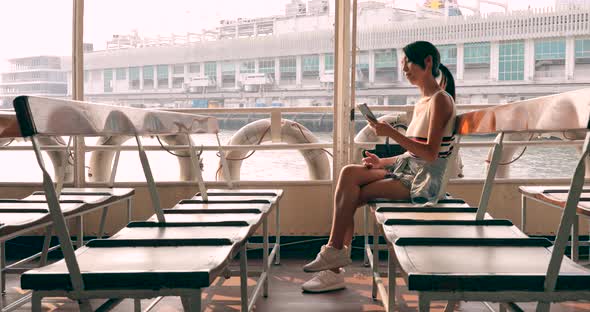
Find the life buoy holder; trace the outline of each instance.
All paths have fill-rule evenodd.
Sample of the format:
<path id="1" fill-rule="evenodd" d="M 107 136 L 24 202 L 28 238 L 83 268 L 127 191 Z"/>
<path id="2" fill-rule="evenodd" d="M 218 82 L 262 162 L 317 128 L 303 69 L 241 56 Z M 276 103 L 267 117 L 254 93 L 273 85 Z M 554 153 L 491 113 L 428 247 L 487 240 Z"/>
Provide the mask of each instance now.
<path id="1" fill-rule="evenodd" d="M 271 140 L 271 133 L 270 131 L 271 123 L 270 119 L 262 119 L 250 123 L 238 130 L 229 140 L 229 145 L 256 145 Z M 312 180 L 327 180 L 331 179 L 331 170 L 327 152 L 322 149 L 299 150 L 306 162 L 308 167 L 309 177 Z M 281 124 L 280 134 L 281 142 L 291 144 L 318 143 L 319 140 L 310 130 L 298 123 L 287 119 L 282 119 Z M 251 151 L 243 150 L 233 150 L 226 153 L 228 170 L 232 181 L 236 181 L 240 179 L 241 166 L 246 155 Z M 219 170 L 222 178 L 224 170 Z"/>

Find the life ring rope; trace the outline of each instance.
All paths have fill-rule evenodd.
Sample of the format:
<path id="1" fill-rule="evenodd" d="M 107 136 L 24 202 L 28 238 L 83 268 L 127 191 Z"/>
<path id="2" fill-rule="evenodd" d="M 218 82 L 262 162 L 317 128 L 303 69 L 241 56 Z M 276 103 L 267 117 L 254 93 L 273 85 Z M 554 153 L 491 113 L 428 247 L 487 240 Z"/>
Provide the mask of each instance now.
<path id="1" fill-rule="evenodd" d="M 281 125 L 282 127 L 288 124 L 292 126 L 296 127 L 302 138 L 305 142 L 303 143 L 312 143 L 313 141 L 305 134 L 304 127 L 298 123 L 291 121 L 287 123 L 288 120 L 282 120 Z M 246 155 L 242 157 L 226 157 L 225 159 L 228 161 L 232 161 L 239 162 L 249 158 L 257 151 L 253 150 Z M 271 126 L 269 125 L 264 128 L 259 137 L 257 141 L 254 145 L 260 145 L 264 140 L 271 128 Z M 220 161 L 219 165 L 215 175 L 217 180 L 219 180 L 223 167 L 222 163 Z M 331 152 L 324 148 L 317 148 L 332 157 L 334 156 Z M 219 151 L 218 153 L 216 153 L 217 157 L 220 157 Z M 244 126 L 247 127 L 248 125 Z"/>
<path id="2" fill-rule="evenodd" d="M 226 161 L 239 161 L 244 160 L 252 156 L 256 151 L 257 150 L 251 150 L 249 154 L 243 157 L 237 158 L 230 158 L 226 157 Z M 216 171 L 215 176 L 217 181 L 218 181 L 220 177 L 220 173 L 223 168 L 223 166 L 221 162 L 219 162 L 219 165 Z M 256 145 L 260 145 L 264 137 L 268 132 L 270 130 L 270 126 L 268 126 L 264 131 L 260 138 L 256 144 Z M 217 157 L 221 158 L 221 156 L 219 152 L 216 153 Z"/>

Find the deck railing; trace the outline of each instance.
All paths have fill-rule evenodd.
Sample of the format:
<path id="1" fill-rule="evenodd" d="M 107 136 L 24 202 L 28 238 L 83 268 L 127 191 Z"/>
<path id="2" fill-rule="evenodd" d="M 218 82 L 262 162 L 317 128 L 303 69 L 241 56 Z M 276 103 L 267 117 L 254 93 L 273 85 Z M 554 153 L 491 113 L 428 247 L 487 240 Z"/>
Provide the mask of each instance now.
<path id="1" fill-rule="evenodd" d="M 332 107 L 269 107 L 267 108 L 227 108 L 183 109 L 168 109 L 170 110 L 203 115 L 223 113 L 239 114 L 262 113 L 268 113 L 271 120 L 270 132 L 279 130 L 275 125 L 280 124 L 284 113 L 325 113 L 334 111 Z M 272 150 L 298 150 L 321 149 L 330 149 L 334 146 L 331 142 L 321 143 L 281 144 L 253 145 L 222 145 L 222 151 L 243 150 L 267 151 Z M 581 146 L 584 140 L 544 140 L 542 141 L 505 141 L 504 146 Z M 119 146 L 95 145 L 88 145 L 83 148 L 84 152 L 107 151 L 135 151 L 136 147 L 123 145 Z M 403 112 L 411 116 L 414 106 L 370 106 L 376 112 Z M 331 180 L 315 181 L 247 181 L 241 180 L 241 185 L 256 184 L 267 182 L 272 183 L 331 183 Z M 490 147 L 495 143 L 491 141 L 460 142 L 460 148 Z M 456 109 L 461 110 L 474 110 L 494 106 L 494 104 L 460 105 Z M 11 151 L 25 151 L 32 150 L 32 146 L 24 146 L 1 146 L 0 150 Z M 451 183 L 465 183 L 483 181 L 483 179 L 463 178 L 452 178 Z M 187 145 L 167 145 L 166 149 L 172 151 L 180 151 L 187 150 L 191 147 Z M 66 146 L 48 145 L 41 148 L 45 151 L 65 151 Z M 376 142 L 355 142 L 354 148 L 372 148 Z M 206 151 L 219 151 L 218 145 L 200 145 L 196 148 Z M 567 180 L 563 178 L 539 178 L 532 180 L 550 182 L 562 182 Z M 144 145 L 146 151 L 163 151 L 162 147 L 158 145 Z M 92 182 L 84 180 L 87 186 L 93 186 L 105 184 L 102 182 Z M 523 179 L 515 178 L 505 178 L 498 181 L 517 181 Z M 166 183 L 176 183 L 180 184 L 195 183 L 191 181 L 175 181 Z M 129 182 L 119 182 L 114 185 L 129 185 Z M 206 181 L 210 183 L 222 183 L 218 181 Z M 10 184 L 23 182 L 14 181 Z"/>

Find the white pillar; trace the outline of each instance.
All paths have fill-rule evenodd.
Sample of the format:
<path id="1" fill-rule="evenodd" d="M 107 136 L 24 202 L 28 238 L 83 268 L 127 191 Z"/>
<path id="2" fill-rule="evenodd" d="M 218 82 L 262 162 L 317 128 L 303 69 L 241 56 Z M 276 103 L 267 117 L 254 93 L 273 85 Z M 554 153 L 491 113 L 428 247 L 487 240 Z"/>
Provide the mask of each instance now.
<path id="1" fill-rule="evenodd" d="M 575 69 L 575 38 L 573 37 L 566 37 L 565 48 L 565 79 L 568 80 L 572 80 L 576 77 L 574 77 Z"/>
<path id="2" fill-rule="evenodd" d="M 319 73 L 320 77 L 324 75 L 325 73 L 325 54 L 320 54 L 319 57 Z"/>
<path id="3" fill-rule="evenodd" d="M 114 93 L 118 91 L 117 86 L 117 68 L 112 68 L 112 73 L 111 88 L 111 92 Z"/>
<path id="4" fill-rule="evenodd" d="M 296 87 L 299 88 L 301 87 L 302 83 L 302 59 L 301 55 L 297 55 L 299 56 L 296 56 Z"/>
<path id="5" fill-rule="evenodd" d="M 240 78 L 240 67 L 241 65 L 239 61 L 234 63 L 235 77 L 234 88 L 237 89 L 239 88 Z"/>
<path id="6" fill-rule="evenodd" d="M 259 73 L 259 60 L 257 59 L 254 60 L 255 69 L 255 73 Z"/>
<path id="7" fill-rule="evenodd" d="M 153 87 L 156 91 L 159 87 L 158 80 L 158 65 L 153 65 L 153 80 L 152 78 L 153 83 Z"/>
<path id="8" fill-rule="evenodd" d="M 71 72 L 67 72 L 67 94 L 69 97 L 72 93 L 73 88 L 72 81 L 72 72 L 70 71 Z"/>
<path id="9" fill-rule="evenodd" d="M 375 79 L 375 51 L 373 50 L 369 50 L 368 58 L 369 66 L 369 84 L 370 86 L 374 85 Z"/>
<path id="10" fill-rule="evenodd" d="M 123 69 L 125 73 L 124 85 L 121 86 L 122 88 L 121 92 L 122 91 L 127 91 L 131 88 L 129 88 L 130 76 L 130 68 L 128 67 L 126 67 Z"/>
<path id="11" fill-rule="evenodd" d="M 458 81 L 463 81 L 464 79 L 464 70 L 465 66 L 464 57 L 464 43 L 460 43 L 456 45 L 457 51 L 457 56 L 456 63 L 457 61 L 456 68 L 456 73 L 457 77 L 456 77 Z"/>
<path id="12" fill-rule="evenodd" d="M 499 77 L 499 42 L 495 41 L 491 42 L 490 43 L 490 67 L 489 80 L 492 81 L 498 81 Z"/>
<path id="13" fill-rule="evenodd" d="M 199 74 L 200 77 L 204 77 L 205 75 L 205 62 L 201 62 L 203 63 L 198 63 L 200 64 L 199 69 L 200 69 Z M 185 71 L 186 73 L 186 70 Z"/>
<path id="14" fill-rule="evenodd" d="M 140 81 L 139 89 L 142 90 L 144 89 L 144 85 L 143 72 L 143 66 L 139 66 L 139 83 Z"/>
<path id="15" fill-rule="evenodd" d="M 524 80 L 530 81 L 534 80 L 535 74 L 535 61 L 534 40 L 532 39 L 525 39 L 524 42 Z"/>
<path id="16" fill-rule="evenodd" d="M 397 62 L 398 63 L 396 66 L 397 70 L 397 74 L 398 82 L 400 82 L 404 81 L 403 67 L 401 66 L 401 62 L 402 60 L 405 56 L 402 49 L 395 49 L 396 53 L 397 57 L 396 56 Z"/>
<path id="17" fill-rule="evenodd" d="M 192 78 L 189 74 L 189 67 L 188 63 L 184 63 L 186 64 L 183 64 L 183 74 L 184 82 L 186 83 L 190 83 L 191 78 Z"/>
<path id="18" fill-rule="evenodd" d="M 280 58 L 275 58 L 275 78 L 275 85 L 280 85 Z"/>
<path id="19" fill-rule="evenodd" d="M 168 89 L 171 89 L 173 86 L 173 65 L 168 65 Z"/>
<path id="20" fill-rule="evenodd" d="M 221 88 L 223 86 L 222 81 L 222 62 L 216 62 L 216 71 L 217 89 Z"/>

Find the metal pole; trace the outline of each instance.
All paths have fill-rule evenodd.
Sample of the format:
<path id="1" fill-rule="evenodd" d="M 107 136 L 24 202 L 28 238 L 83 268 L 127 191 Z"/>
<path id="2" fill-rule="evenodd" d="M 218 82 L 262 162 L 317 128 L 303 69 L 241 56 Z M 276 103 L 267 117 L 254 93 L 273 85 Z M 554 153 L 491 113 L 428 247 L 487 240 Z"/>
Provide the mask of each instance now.
<path id="1" fill-rule="evenodd" d="M 241 297 L 240 295 L 241 301 L 241 311 L 248 311 L 248 288 L 247 281 L 248 283 L 247 260 L 247 253 L 246 242 L 240 249 L 240 289 Z"/>
<path id="2" fill-rule="evenodd" d="M 559 228 L 556 234 L 556 237 L 552 253 L 545 280 L 545 291 L 554 291 L 559 273 L 569 234 L 573 223 L 576 218 L 576 212 L 582 190 L 583 189 L 585 173 L 585 162 L 589 152 L 590 138 L 590 133 L 587 133 L 580 160 L 577 165 L 572 178 L 565 206 L 563 212 Z M 539 302 L 537 312 L 544 309 L 549 310 L 550 303 L 543 302 Z"/>
<path id="3" fill-rule="evenodd" d="M 115 154 L 110 176 L 109 180 L 108 185 L 109 188 L 113 188 L 115 180 L 119 162 L 120 155 L 121 151 L 119 150 L 117 150 Z"/>
<path id="4" fill-rule="evenodd" d="M 82 0 L 73 0 L 73 11 L 72 58 L 72 100 L 84 101 L 84 72 L 83 65 L 84 61 L 83 54 L 83 31 L 84 1 Z M 74 187 L 83 187 L 85 183 L 85 175 L 84 138 L 80 137 L 76 137 L 74 141 L 74 149 L 75 153 L 74 164 Z"/>
<path id="5" fill-rule="evenodd" d="M 56 176 L 56 191 L 58 198 L 60 197 L 63 187 L 65 175 L 65 172 L 68 164 L 69 150 L 69 149 L 72 144 L 73 138 L 74 137 L 70 136 L 67 143 L 65 150 L 64 155 L 62 159 L 61 166 L 58 171 L 58 176 Z"/>
<path id="6" fill-rule="evenodd" d="M 484 184 L 476 216 L 476 220 L 482 220 L 484 219 L 492 189 L 499 161 L 500 161 L 503 146 L 502 142 L 504 137 L 504 133 L 500 132 L 497 136 L 495 140 L 495 144 L 492 150 L 492 155 L 489 163 L 487 175 Z"/>
<path id="7" fill-rule="evenodd" d="M 334 128 L 333 132 L 334 142 L 334 153 L 333 178 L 337 180 L 341 169 L 346 164 L 349 145 L 348 127 L 350 127 L 350 94 L 347 89 L 350 88 L 350 0 L 336 1 L 335 32 L 335 45 L 334 49 L 335 53 L 334 72 L 334 118 Z"/>
<path id="8" fill-rule="evenodd" d="M 208 201 L 208 196 L 205 184 L 202 175 L 202 171 L 200 165 L 199 157 L 196 155 L 192 141 L 189 133 L 187 133 L 186 136 L 189 147 L 189 153 L 192 165 L 195 171 L 195 174 L 197 181 L 199 191 L 204 201 Z"/>
<path id="9" fill-rule="evenodd" d="M 222 165 L 224 177 L 225 181 L 226 180 L 227 184 L 230 189 L 233 189 L 234 187 L 227 162 L 227 159 L 225 155 L 225 151 L 223 151 L 218 132 L 217 134 L 216 132 L 216 138 L 218 146 L 219 153 L 220 155 L 220 160 Z"/>
<path id="10" fill-rule="evenodd" d="M 352 26 L 351 37 L 352 35 L 351 44 L 351 54 L 350 61 L 351 59 L 350 97 L 350 118 L 348 130 L 348 137 L 349 147 L 352 147 L 347 150 L 347 164 L 353 163 L 353 153 L 352 148 L 354 148 L 354 138 L 355 134 L 354 119 L 354 112 L 356 100 L 356 66 L 357 44 L 357 0 L 352 0 Z"/>
<path id="11" fill-rule="evenodd" d="M 159 193 L 158 195 L 157 189 L 152 173 L 147 156 L 143 147 L 140 137 L 137 135 L 135 136 L 140 160 L 146 179 L 148 188 L 152 202 L 153 208 L 158 220 L 158 222 L 163 223 L 165 222 L 165 217 L 161 207 Z"/>
<path id="12" fill-rule="evenodd" d="M 37 138 L 34 135 L 31 139 L 36 158 L 43 175 L 43 185 L 47 200 L 51 217 L 57 236 L 58 236 L 65 262 L 67 267 L 74 291 L 80 292 L 84 289 L 84 285 L 78 263 L 76 259 L 73 246 L 70 237 L 66 222 L 62 212 L 52 180 L 45 167 Z M 33 298 L 35 298 L 35 294 L 33 294 Z"/>
<path id="13" fill-rule="evenodd" d="M 267 273 L 266 277 L 263 281 L 264 285 L 263 286 L 263 295 L 265 298 L 268 297 L 269 289 L 269 276 L 270 266 L 268 265 L 269 247 L 269 238 L 268 223 L 268 219 L 266 216 L 263 221 L 263 274 Z"/>

